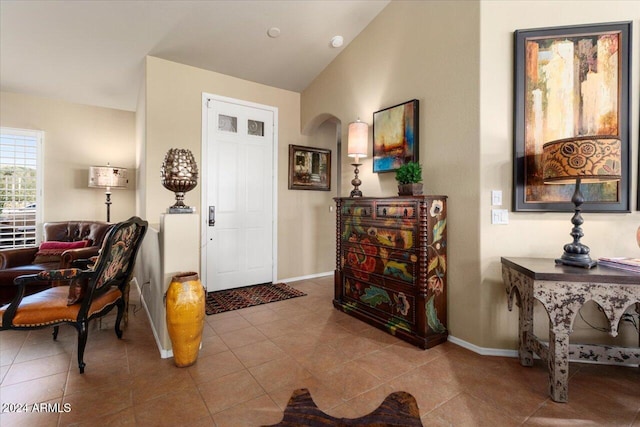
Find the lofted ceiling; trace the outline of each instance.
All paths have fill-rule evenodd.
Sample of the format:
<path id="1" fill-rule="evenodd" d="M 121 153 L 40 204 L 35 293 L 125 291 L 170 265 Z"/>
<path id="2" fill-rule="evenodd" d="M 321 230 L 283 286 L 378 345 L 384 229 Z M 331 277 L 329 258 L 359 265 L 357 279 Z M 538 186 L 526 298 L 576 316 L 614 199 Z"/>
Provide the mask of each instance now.
<path id="1" fill-rule="evenodd" d="M 2 91 L 24 93 L 91 105 L 134 111 L 143 74 L 144 57 L 149 55 L 300 93 L 388 4 L 390 0 L 286 0 L 282 1 L 216 0 L 134 0 L 86 0 L 42 1 L 0 0 L 0 87 Z M 344 46 L 336 48 L 330 46 L 331 38 L 337 35 L 344 37 Z M 281 31 L 277 38 L 269 38 L 266 31 L 275 26 Z"/>

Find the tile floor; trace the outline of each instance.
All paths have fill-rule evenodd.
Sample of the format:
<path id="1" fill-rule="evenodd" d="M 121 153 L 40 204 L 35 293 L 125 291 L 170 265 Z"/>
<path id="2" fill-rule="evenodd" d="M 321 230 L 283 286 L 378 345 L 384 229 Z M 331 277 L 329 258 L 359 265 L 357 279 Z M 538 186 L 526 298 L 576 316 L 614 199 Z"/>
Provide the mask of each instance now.
<path id="1" fill-rule="evenodd" d="M 278 423 L 293 389 L 307 387 L 321 410 L 336 417 L 358 417 L 371 411 L 390 393 L 397 390 L 409 391 L 416 397 L 424 426 L 640 426 L 640 369 L 579 364 L 572 364 L 568 404 L 553 403 L 547 396 L 547 378 L 544 366 L 539 362 L 532 368 L 521 367 L 516 359 L 481 356 L 449 342 L 424 352 L 332 308 L 332 276 L 289 284 L 307 292 L 308 296 L 207 317 L 202 348 L 197 363 L 189 368 L 176 368 L 170 359 L 161 359 L 144 310 L 133 297 L 129 325 L 119 342 L 112 329 L 113 317 L 91 327 L 85 356 L 86 374 L 79 375 L 76 360 L 76 332 L 72 327 L 62 326 L 57 342 L 51 341 L 51 330 L 0 332 L 1 379 L 0 400 L 7 411 L 7 404 L 59 403 L 60 413 L 1 413 L 0 420 L 2 426 L 193 426 L 255 426 Z"/>

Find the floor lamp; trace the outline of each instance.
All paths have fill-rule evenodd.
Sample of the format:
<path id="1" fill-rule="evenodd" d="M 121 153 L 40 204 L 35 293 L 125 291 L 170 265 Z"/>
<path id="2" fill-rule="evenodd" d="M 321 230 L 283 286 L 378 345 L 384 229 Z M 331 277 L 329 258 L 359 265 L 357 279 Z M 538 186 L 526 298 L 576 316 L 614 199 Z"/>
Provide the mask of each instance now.
<path id="1" fill-rule="evenodd" d="M 108 163 L 107 166 L 91 166 L 89 169 L 89 188 L 105 188 L 106 201 L 105 202 L 107 209 L 107 222 L 110 222 L 111 191 L 114 188 L 118 189 L 127 188 L 128 184 L 128 180 L 127 169 L 125 168 L 110 166 Z"/>

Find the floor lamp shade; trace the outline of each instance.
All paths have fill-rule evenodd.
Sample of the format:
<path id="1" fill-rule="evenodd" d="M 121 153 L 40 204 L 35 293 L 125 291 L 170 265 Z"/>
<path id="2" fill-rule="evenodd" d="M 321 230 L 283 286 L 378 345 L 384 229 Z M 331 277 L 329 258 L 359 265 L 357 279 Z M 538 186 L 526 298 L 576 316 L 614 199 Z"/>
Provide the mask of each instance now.
<path id="1" fill-rule="evenodd" d="M 586 268 L 592 268 L 598 263 L 589 256 L 590 249 L 579 241 L 584 235 L 581 226 L 584 222 L 581 216 L 581 206 L 584 202 L 584 198 L 580 190 L 581 183 L 592 183 L 621 180 L 622 147 L 621 140 L 616 136 L 596 135 L 594 136 L 580 136 L 552 141 L 543 145 L 543 179 L 546 184 L 568 184 L 575 183 L 575 190 L 571 200 L 574 204 L 575 210 L 572 220 L 573 227 L 570 234 L 573 238 L 573 242 L 564 245 L 564 252 L 561 258 L 556 259 L 556 264 L 568 265 Z"/>
<path id="2" fill-rule="evenodd" d="M 125 168 L 110 166 L 91 166 L 89 169 L 89 187 L 96 188 L 104 188 L 108 189 L 113 188 L 126 188 L 128 185 L 128 176 L 127 169 Z"/>
<path id="3" fill-rule="evenodd" d="M 351 182 L 354 187 L 350 194 L 351 197 L 362 197 L 362 192 L 358 189 L 362 181 L 358 178 L 359 168 L 360 164 L 358 159 L 366 157 L 367 153 L 368 139 L 368 124 L 359 120 L 356 121 L 349 124 L 348 131 L 348 156 L 356 158 L 353 164 L 354 168 L 355 177 Z"/>
<path id="4" fill-rule="evenodd" d="M 91 188 L 105 188 L 106 199 L 105 203 L 107 207 L 107 222 L 110 222 L 111 190 L 113 188 L 127 188 L 128 184 L 128 173 L 126 168 L 118 167 L 108 165 L 106 166 L 91 166 L 89 169 L 89 181 L 88 186 Z"/>

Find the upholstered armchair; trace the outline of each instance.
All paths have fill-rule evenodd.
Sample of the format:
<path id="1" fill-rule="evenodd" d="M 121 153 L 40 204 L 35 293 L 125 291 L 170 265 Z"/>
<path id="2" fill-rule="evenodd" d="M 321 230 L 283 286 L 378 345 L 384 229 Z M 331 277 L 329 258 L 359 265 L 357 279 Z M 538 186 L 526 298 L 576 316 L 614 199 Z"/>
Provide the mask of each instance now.
<path id="1" fill-rule="evenodd" d="M 48 270 L 69 268 L 74 260 L 81 259 L 87 259 L 98 254 L 99 249 L 107 232 L 113 224 L 97 221 L 65 221 L 63 222 L 48 222 L 43 225 L 43 241 L 39 246 L 22 248 L 0 249 L 0 304 L 7 303 L 12 300 L 16 293 L 15 278 L 22 275 Z M 52 282 L 41 282 L 25 287 L 25 295 L 29 295 L 52 286 Z"/>
<path id="2" fill-rule="evenodd" d="M 59 325 L 68 324 L 74 326 L 78 333 L 78 341 L 77 356 L 80 373 L 84 372 L 83 356 L 88 334 L 88 325 L 90 320 L 104 316 L 115 307 L 117 311 L 115 331 L 118 338 L 122 337 L 121 321 L 125 310 L 127 294 L 137 254 L 148 226 L 147 222 L 137 217 L 133 217 L 128 220 L 114 225 L 105 237 L 98 256 L 88 263 L 81 260 L 74 262 L 78 267 L 63 269 L 42 271 L 36 274 L 19 276 L 15 281 L 17 292 L 11 303 L 0 307 L 0 330 L 10 329 L 25 330 L 53 327 L 53 340 L 57 338 Z M 28 296 L 23 295 L 27 286 L 52 281 L 61 282 L 68 286 L 55 286 Z"/>

